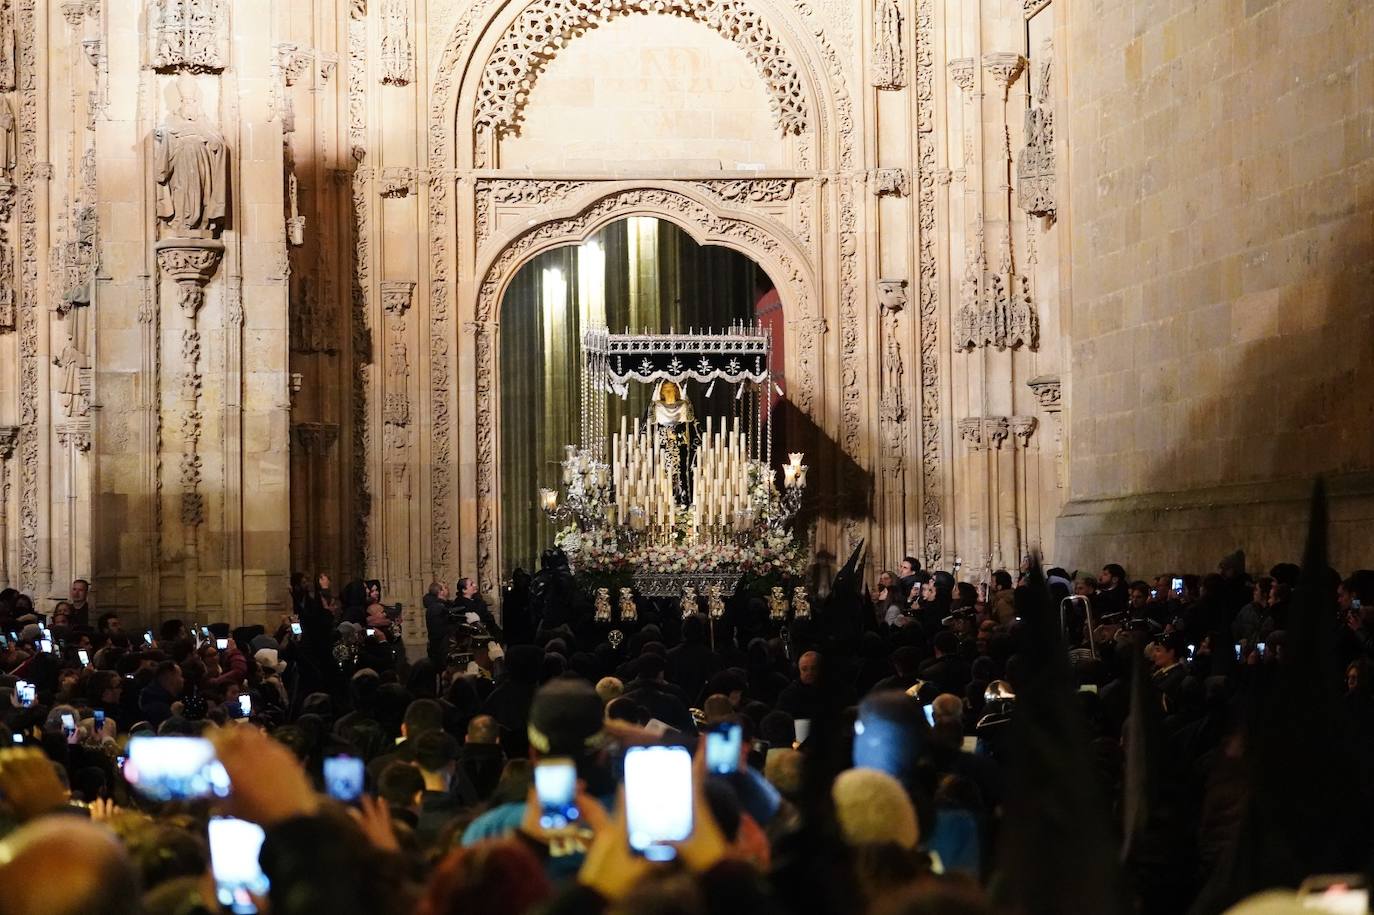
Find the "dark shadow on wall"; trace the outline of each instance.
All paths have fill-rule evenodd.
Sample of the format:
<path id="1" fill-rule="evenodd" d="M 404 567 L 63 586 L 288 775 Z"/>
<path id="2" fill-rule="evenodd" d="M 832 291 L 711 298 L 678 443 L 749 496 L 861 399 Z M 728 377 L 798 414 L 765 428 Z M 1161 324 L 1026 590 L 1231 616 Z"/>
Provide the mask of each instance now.
<path id="1" fill-rule="evenodd" d="M 1374 202 L 1368 195 L 1323 207 L 1309 203 L 1298 219 L 1312 226 L 1244 255 L 1242 294 L 1256 293 L 1254 320 L 1257 334 L 1234 363 L 1204 356 L 1163 383 L 1173 396 L 1206 392 L 1186 414 L 1181 429 L 1167 430 L 1167 443 L 1146 475 L 1145 494 L 1114 500 L 1070 502 L 1060 520 L 1062 558 L 1085 568 L 1098 568 L 1106 561 L 1155 562 L 1159 568 L 1138 567 L 1139 575 L 1169 569 L 1199 570 L 1199 562 L 1215 562 L 1235 548 L 1245 549 L 1252 574 L 1299 556 L 1305 535 L 1312 478 L 1326 475 L 1331 501 L 1332 562 L 1339 570 L 1374 565 Z M 1226 327 L 1200 327 L 1220 347 L 1230 342 L 1239 322 L 1228 314 Z M 1197 478 L 1200 463 L 1218 483 L 1179 492 L 1179 481 Z M 1152 410 L 1143 385 L 1138 412 Z"/>
<path id="2" fill-rule="evenodd" d="M 819 521 L 865 520 L 871 517 L 875 487 L 875 475 L 855 461 L 834 438 L 791 402 L 784 399 L 774 407 L 772 418 L 775 430 L 773 463 L 775 467 L 786 461 L 788 453 L 798 451 L 805 455 L 804 462 L 808 466 L 807 485 L 796 523 L 797 530 Z"/>

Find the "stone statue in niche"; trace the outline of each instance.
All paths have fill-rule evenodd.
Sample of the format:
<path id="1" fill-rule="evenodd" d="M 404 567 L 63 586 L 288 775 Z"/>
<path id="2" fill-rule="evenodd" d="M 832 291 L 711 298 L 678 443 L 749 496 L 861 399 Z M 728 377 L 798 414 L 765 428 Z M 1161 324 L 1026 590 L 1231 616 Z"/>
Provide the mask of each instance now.
<path id="1" fill-rule="evenodd" d="M 82 383 L 82 370 L 89 367 L 86 356 L 78 344 L 79 331 L 77 313 L 73 313 L 68 319 L 69 329 L 67 340 L 60 353 L 53 357 L 53 363 L 60 371 L 56 387 L 60 395 L 62 409 L 67 417 L 86 416 L 89 411 Z"/>
<path id="2" fill-rule="evenodd" d="M 12 180 L 17 163 L 17 135 L 16 122 L 12 109 L 7 101 L 0 100 L 0 172 L 6 180 Z"/>
<path id="3" fill-rule="evenodd" d="M 180 101 L 177 120 L 154 131 L 154 174 L 157 185 L 157 217 L 164 224 L 165 237 L 186 238 L 217 238 L 222 230 L 226 212 L 227 184 L 227 146 L 221 133 L 204 119 L 193 84 L 184 78 L 178 86 Z"/>
<path id="4" fill-rule="evenodd" d="M 874 21 L 875 54 L 873 65 L 873 85 L 878 89 L 896 90 L 905 86 L 905 65 L 902 44 L 902 16 L 899 0 L 877 0 Z"/>

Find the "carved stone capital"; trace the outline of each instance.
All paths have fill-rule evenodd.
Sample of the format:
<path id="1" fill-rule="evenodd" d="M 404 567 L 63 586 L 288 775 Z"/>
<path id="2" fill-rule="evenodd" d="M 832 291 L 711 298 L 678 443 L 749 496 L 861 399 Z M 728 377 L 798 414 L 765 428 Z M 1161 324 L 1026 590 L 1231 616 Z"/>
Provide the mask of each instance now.
<path id="1" fill-rule="evenodd" d="M 1030 439 L 1039 425 L 1035 416 L 1012 416 L 1010 420 L 1012 433 L 1022 448 L 1028 447 Z"/>
<path id="2" fill-rule="evenodd" d="M 186 316 L 194 318 L 204 303 L 204 290 L 220 264 L 225 245 L 220 241 L 213 239 L 165 239 L 156 243 L 155 248 L 160 269 L 175 281 L 180 291 L 179 305 Z"/>
<path id="3" fill-rule="evenodd" d="M 991 52 L 984 55 L 982 59 L 984 69 L 993 80 L 1005 96 L 1010 87 L 1025 69 L 1027 61 L 1019 52 Z"/>
<path id="4" fill-rule="evenodd" d="M 76 29 L 81 28 L 85 13 L 85 4 L 79 0 L 71 0 L 61 5 L 61 12 L 69 27 Z"/>
<path id="5" fill-rule="evenodd" d="M 417 192 L 417 174 L 415 169 L 408 167 L 389 167 L 381 169 L 379 184 L 379 192 L 381 196 L 389 198 L 402 198 Z"/>
<path id="6" fill-rule="evenodd" d="M 982 417 L 971 417 L 958 420 L 958 433 L 970 451 L 980 451 L 983 445 L 983 433 L 984 423 Z"/>
<path id="7" fill-rule="evenodd" d="M 408 281 L 382 281 L 381 286 L 382 303 L 385 311 L 392 316 L 403 316 L 412 304 L 413 294 L 416 283 Z"/>
<path id="8" fill-rule="evenodd" d="M 972 56 L 950 60 L 948 64 L 949 72 L 952 80 L 967 96 L 973 92 L 975 81 L 974 77 L 976 62 Z"/>
<path id="9" fill-rule="evenodd" d="M 880 197 L 890 196 L 905 197 L 910 194 L 910 186 L 909 175 L 906 169 L 900 168 L 880 168 L 869 172 L 869 181 L 873 188 L 876 195 Z"/>
<path id="10" fill-rule="evenodd" d="M 990 447 L 1000 449 L 1009 437 L 1010 431 L 1010 423 L 1008 417 L 985 417 L 984 422 L 984 436 Z"/>
<path id="11" fill-rule="evenodd" d="M 1030 380 L 1028 384 L 1038 401 L 1042 409 L 1050 413 L 1057 413 L 1062 411 L 1061 390 L 1061 384 L 1059 375 L 1042 375 Z"/>
<path id="12" fill-rule="evenodd" d="M 8 460 L 13 456 L 14 450 L 18 440 L 19 426 L 0 426 L 0 460 Z"/>
<path id="13" fill-rule="evenodd" d="M 313 53 L 307 49 L 303 49 L 295 42 L 284 42 L 276 44 L 277 63 L 285 86 L 290 87 L 295 86 L 299 79 L 308 69 L 314 57 Z"/>
<path id="14" fill-rule="evenodd" d="M 907 281 L 903 279 L 878 279 L 877 284 L 878 300 L 881 312 L 885 314 L 895 314 L 904 310 L 908 302 Z"/>
<path id="15" fill-rule="evenodd" d="M 336 71 L 339 60 L 338 54 L 330 52 L 317 52 L 316 57 L 318 64 L 318 71 L 320 80 L 322 84 L 327 84 L 333 77 Z"/>
<path id="16" fill-rule="evenodd" d="M 329 423 L 304 421 L 295 424 L 294 429 L 295 437 L 300 447 L 308 453 L 325 454 L 338 438 L 338 424 Z"/>
<path id="17" fill-rule="evenodd" d="M 59 444 L 65 447 L 75 447 L 77 451 L 85 452 L 89 451 L 91 446 L 91 425 L 89 420 L 77 420 L 57 425 L 55 430 Z"/>

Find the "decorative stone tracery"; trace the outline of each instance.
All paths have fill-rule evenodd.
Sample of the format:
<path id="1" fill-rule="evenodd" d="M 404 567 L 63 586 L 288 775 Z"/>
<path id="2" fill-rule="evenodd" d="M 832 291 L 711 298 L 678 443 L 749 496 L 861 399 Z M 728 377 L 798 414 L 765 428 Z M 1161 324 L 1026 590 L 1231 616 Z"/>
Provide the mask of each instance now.
<path id="1" fill-rule="evenodd" d="M 779 128 L 786 134 L 803 134 L 810 124 L 807 95 L 798 66 L 791 59 L 785 45 L 754 3 L 743 0 L 536 0 L 522 11 L 497 43 L 486 64 L 477 93 L 474 125 L 503 133 L 518 128 L 522 108 L 539 73 L 568 39 L 616 17 L 637 13 L 658 13 L 686 17 L 709 26 L 740 47 L 758 70 L 769 90 L 771 106 Z"/>

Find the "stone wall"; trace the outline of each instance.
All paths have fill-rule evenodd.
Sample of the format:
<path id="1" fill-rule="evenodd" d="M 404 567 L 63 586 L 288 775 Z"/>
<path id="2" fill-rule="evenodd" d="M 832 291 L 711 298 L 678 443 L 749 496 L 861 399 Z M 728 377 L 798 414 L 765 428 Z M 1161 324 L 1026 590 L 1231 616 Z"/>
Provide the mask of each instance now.
<path id="1" fill-rule="evenodd" d="M 1330 475 L 1335 497 L 1335 563 L 1345 569 L 1368 564 L 1374 541 L 1374 436 L 1374 365 L 1367 348 L 1374 321 L 1374 6 L 1342 0 L 1243 0 L 1183 5 L 1152 0 L 1100 0 L 1075 4 L 1068 31 L 1072 278 L 1069 467 L 1073 500 L 1060 522 L 1061 561 L 1092 568 L 1119 557 L 1144 574 L 1247 547 L 1256 567 L 1297 556 L 1305 526 L 1305 493 L 1314 474 Z"/>

